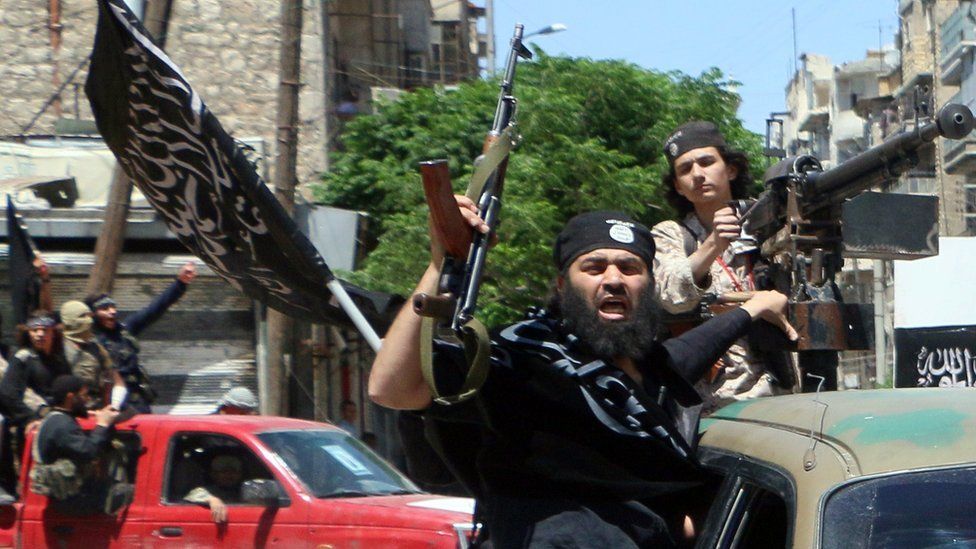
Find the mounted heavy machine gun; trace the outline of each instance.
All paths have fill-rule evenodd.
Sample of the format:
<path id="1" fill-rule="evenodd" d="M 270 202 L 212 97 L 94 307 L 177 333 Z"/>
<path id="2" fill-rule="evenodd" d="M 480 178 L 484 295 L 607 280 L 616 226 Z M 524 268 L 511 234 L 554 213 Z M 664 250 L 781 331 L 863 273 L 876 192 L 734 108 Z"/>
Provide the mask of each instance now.
<path id="1" fill-rule="evenodd" d="M 927 123 L 916 122 L 912 130 L 898 134 L 826 171 L 814 156 L 787 157 L 771 167 L 764 176 L 765 190 L 756 201 L 738 201 L 743 235 L 755 240 L 768 264 L 767 284 L 789 294 L 791 299 L 790 319 L 800 334 L 797 351 L 830 351 L 871 348 L 874 313 L 865 305 L 843 303 L 834 278 L 842 268 L 844 257 L 884 259 L 914 259 L 938 254 L 938 198 L 933 196 L 867 192 L 871 188 L 893 179 L 917 165 L 919 149 L 937 138 L 960 139 L 969 134 L 974 128 L 973 114 L 965 105 L 947 104 Z M 734 295 L 725 301 L 738 301 Z"/>

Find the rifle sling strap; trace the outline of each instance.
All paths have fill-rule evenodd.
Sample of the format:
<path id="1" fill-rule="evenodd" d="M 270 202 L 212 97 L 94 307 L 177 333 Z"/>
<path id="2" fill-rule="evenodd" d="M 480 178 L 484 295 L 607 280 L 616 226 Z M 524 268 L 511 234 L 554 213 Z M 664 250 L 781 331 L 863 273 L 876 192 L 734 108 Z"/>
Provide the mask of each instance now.
<path id="1" fill-rule="evenodd" d="M 434 401 L 443 405 L 450 405 L 466 401 L 475 395 L 487 379 L 490 350 L 490 340 L 487 330 L 481 322 L 473 318 L 463 326 L 461 335 L 468 364 L 468 370 L 464 381 L 458 392 L 452 395 L 441 395 L 435 382 L 433 359 L 433 343 L 435 320 L 427 317 L 422 319 L 420 340 L 421 368 L 423 376 L 431 391 Z M 513 126 L 507 126 L 490 145 L 488 149 L 480 158 L 465 194 L 469 198 L 478 204 L 485 185 L 489 178 L 502 164 L 508 156 L 515 141 L 512 135 Z"/>
<path id="2" fill-rule="evenodd" d="M 433 399 L 437 404 L 448 405 L 461 403 L 475 396 L 487 378 L 489 366 L 490 340 L 487 330 L 481 322 L 476 319 L 472 319 L 462 327 L 462 339 L 468 364 L 468 369 L 464 381 L 456 394 L 450 395 L 441 395 L 437 387 L 434 376 L 433 353 L 434 319 L 425 317 L 422 321 L 420 338 L 421 370 L 424 378 L 431 390 Z"/>
<path id="3" fill-rule="evenodd" d="M 481 156 L 467 188 L 465 195 L 474 202 L 478 203 L 486 183 L 491 174 L 498 168 L 507 157 L 514 143 L 512 135 L 513 127 L 509 126 L 502 131 L 498 138 L 493 141 L 486 152 Z"/>

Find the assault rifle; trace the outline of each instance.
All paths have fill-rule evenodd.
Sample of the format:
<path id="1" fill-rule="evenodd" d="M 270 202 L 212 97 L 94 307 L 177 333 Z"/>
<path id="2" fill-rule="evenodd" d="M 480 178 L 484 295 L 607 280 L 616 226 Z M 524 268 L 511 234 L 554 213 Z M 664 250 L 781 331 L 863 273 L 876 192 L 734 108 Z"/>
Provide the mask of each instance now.
<path id="1" fill-rule="evenodd" d="M 420 164 L 426 200 L 430 209 L 432 229 L 445 247 L 445 257 L 441 267 L 437 295 L 417 294 L 413 302 L 414 310 L 425 319 L 421 340 L 422 370 L 438 402 L 450 404 L 462 401 L 474 395 L 487 375 L 489 341 L 485 327 L 474 317 L 490 239 L 498 224 L 502 193 L 509 152 L 519 138 L 514 124 L 517 102 L 513 94 L 515 72 L 518 59 L 531 59 L 532 54 L 522 43 L 523 25 L 517 23 L 511 43 L 492 126 L 486 137 L 482 154 L 475 161 L 476 168 L 466 194 L 479 208 L 480 216 L 490 229 L 489 234 L 475 233 L 460 214 L 453 194 L 447 160 L 428 161 Z M 430 364 L 431 338 L 435 336 L 463 342 L 471 358 L 467 378 L 457 395 L 441 396 L 434 382 Z"/>
<path id="2" fill-rule="evenodd" d="M 936 197 L 887 193 L 866 193 L 871 187 L 892 179 L 918 164 L 918 150 L 939 136 L 959 140 L 974 129 L 973 113 L 966 106 L 950 103 L 941 109 L 934 120 L 914 127 L 827 170 L 812 155 L 786 158 L 770 168 L 764 176 L 765 190 L 756 201 L 739 201 L 742 231 L 754 238 L 769 263 L 769 284 L 791 296 L 791 319 L 801 336 L 797 350 L 870 349 L 873 315 L 864 305 L 844 304 L 834 280 L 842 266 L 844 256 L 883 259 L 914 259 L 938 254 L 938 202 Z"/>

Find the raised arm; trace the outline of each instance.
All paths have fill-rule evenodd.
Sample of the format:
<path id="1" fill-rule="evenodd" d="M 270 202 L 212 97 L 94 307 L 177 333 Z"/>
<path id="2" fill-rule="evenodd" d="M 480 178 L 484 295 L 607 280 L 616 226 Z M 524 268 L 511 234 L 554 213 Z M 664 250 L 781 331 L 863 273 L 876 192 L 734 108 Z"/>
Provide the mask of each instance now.
<path id="1" fill-rule="evenodd" d="M 685 230 L 676 221 L 667 221 L 657 224 L 652 230 L 655 242 L 656 250 L 653 268 L 656 292 L 663 308 L 668 312 L 673 314 L 691 311 L 700 301 L 712 284 L 710 270 L 715 261 L 739 234 L 738 218 L 732 208 L 728 207 L 717 210 L 711 223 L 714 229 L 690 255 L 685 254 Z"/>
<path id="2" fill-rule="evenodd" d="M 168 309 L 182 297 L 188 286 L 196 276 L 196 270 L 193 262 L 188 262 L 181 267 L 176 280 L 147 306 L 141 310 L 131 314 L 125 318 L 124 323 L 127 330 L 134 335 L 138 334 L 161 317 Z"/>
<path id="3" fill-rule="evenodd" d="M 33 265 L 35 272 L 38 276 L 40 281 L 39 292 L 38 309 L 49 311 L 54 311 L 54 307 L 50 281 L 50 271 L 48 266 L 42 256 L 39 254 L 34 257 Z"/>
<path id="4" fill-rule="evenodd" d="M 711 282 L 708 278 L 696 283 L 690 259 L 685 250 L 685 236 L 682 228 L 677 222 L 668 220 L 655 225 L 652 229 L 656 250 L 652 269 L 655 280 L 655 291 L 664 310 L 674 314 L 687 312 L 697 306 Z"/>
<path id="5" fill-rule="evenodd" d="M 371 368 L 368 385 L 369 397 L 376 403 L 389 408 L 400 409 L 421 409 L 427 407 L 431 400 L 431 393 L 421 373 L 419 344 L 422 318 L 413 311 L 412 300 L 408 300 L 388 330 Z M 414 293 L 422 293 L 434 294 L 437 290 L 438 267 L 432 262 L 420 280 Z"/>
<path id="6" fill-rule="evenodd" d="M 420 334 L 422 318 L 413 311 L 412 300 L 408 300 L 389 329 L 372 366 L 368 384 L 369 397 L 376 403 L 389 408 L 400 409 L 425 409 L 431 403 L 431 392 L 422 375 L 420 365 Z M 414 293 L 436 294 L 440 265 L 443 259 L 443 248 L 431 233 L 431 263 L 419 281 Z M 477 215 L 477 208 L 473 201 L 457 194 L 456 199 L 463 216 L 474 229 L 484 232 L 489 229 Z"/>

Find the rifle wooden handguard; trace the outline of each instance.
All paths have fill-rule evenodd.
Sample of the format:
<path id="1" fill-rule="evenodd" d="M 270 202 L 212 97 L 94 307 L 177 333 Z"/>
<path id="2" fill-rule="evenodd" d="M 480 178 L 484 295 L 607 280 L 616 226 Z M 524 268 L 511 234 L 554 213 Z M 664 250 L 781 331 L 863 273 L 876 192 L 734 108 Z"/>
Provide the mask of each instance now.
<path id="1" fill-rule="evenodd" d="M 462 259 L 467 256 L 472 240 L 472 227 L 468 224 L 459 210 L 454 195 L 450 179 L 448 164 L 446 160 L 420 162 L 420 167 L 426 200 L 430 210 L 432 229 L 444 247 L 446 254 L 452 257 Z"/>

